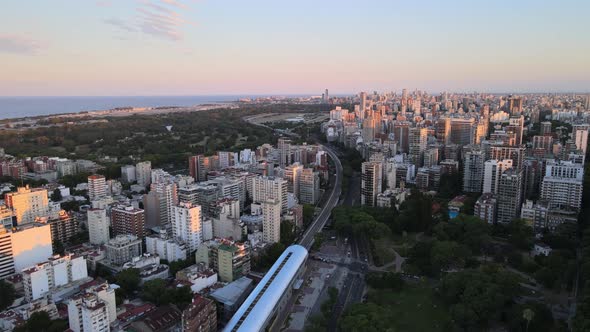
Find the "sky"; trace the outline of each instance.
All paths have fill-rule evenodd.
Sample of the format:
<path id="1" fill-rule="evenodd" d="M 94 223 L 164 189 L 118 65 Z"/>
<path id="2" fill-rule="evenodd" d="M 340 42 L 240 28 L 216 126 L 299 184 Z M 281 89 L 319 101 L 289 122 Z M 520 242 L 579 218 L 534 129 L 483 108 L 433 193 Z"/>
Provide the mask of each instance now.
<path id="1" fill-rule="evenodd" d="M 432 91 L 531 92 L 590 92 L 590 1 L 582 0 L 469 0 L 444 1 L 440 0 L 283 0 L 42 0 L 38 1 L 4 0 L 0 14 L 0 96 L 214 95 L 219 94 L 321 94 L 327 87 L 331 94 L 346 94 L 361 91 L 399 91 L 403 88 Z"/>

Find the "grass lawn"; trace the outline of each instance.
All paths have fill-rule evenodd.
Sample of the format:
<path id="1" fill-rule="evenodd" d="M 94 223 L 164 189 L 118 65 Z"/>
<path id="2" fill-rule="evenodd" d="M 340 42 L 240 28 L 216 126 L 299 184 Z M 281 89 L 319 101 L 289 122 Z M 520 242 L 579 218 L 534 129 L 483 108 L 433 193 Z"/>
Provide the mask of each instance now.
<path id="1" fill-rule="evenodd" d="M 394 251 L 397 251 L 398 254 L 403 257 L 407 257 L 410 248 L 414 246 L 416 242 L 416 234 L 412 233 L 403 236 L 394 234 L 389 236 L 384 236 L 378 239 L 374 239 L 373 242 L 375 246 L 375 254 L 380 258 L 380 262 L 384 265 L 394 261 L 395 259 L 395 255 Z"/>
<path id="2" fill-rule="evenodd" d="M 401 291 L 381 290 L 370 290 L 368 297 L 368 301 L 378 304 L 386 308 L 390 314 L 392 327 L 397 331 L 419 331 L 423 332 L 434 331 L 444 331 L 445 327 L 449 326 L 450 317 L 443 303 L 437 299 L 431 288 L 427 285 L 415 284 L 417 285 L 406 284 Z"/>

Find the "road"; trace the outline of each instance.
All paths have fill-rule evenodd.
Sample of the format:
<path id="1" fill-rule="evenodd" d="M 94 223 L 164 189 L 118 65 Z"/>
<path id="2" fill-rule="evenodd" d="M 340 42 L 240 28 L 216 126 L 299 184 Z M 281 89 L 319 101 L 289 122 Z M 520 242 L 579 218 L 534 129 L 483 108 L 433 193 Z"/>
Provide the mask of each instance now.
<path id="1" fill-rule="evenodd" d="M 309 250 L 313 243 L 315 234 L 318 234 L 325 225 L 331 214 L 332 209 L 338 204 L 341 193 L 342 171 L 342 165 L 336 153 L 328 147 L 324 145 L 321 145 L 329 155 L 335 165 L 336 172 L 335 177 L 334 184 L 326 202 L 315 219 L 306 230 L 298 243 Z"/>

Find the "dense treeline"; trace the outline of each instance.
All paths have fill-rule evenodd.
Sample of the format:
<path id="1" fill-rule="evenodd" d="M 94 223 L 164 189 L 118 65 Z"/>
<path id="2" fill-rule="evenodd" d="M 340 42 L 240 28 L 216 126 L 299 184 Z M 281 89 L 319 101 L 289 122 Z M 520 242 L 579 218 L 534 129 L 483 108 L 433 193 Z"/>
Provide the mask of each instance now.
<path id="1" fill-rule="evenodd" d="M 194 112 L 181 112 L 153 115 L 135 115 L 123 117 L 107 117 L 105 122 L 88 124 L 63 125 L 16 131 L 6 130 L 0 131 L 0 140 L 7 153 L 21 157 L 43 155 L 52 155 L 73 158 L 95 160 L 104 156 L 111 156 L 123 158 L 123 162 L 127 162 L 126 157 L 132 156 L 151 161 L 157 168 L 168 163 L 178 167 L 185 167 L 187 155 L 195 153 L 212 154 L 219 150 L 235 151 L 246 148 L 253 148 L 265 143 L 275 143 L 272 131 L 266 128 L 252 125 L 242 119 L 246 116 L 271 112 L 313 112 L 322 111 L 317 105 L 275 105 L 273 106 L 245 106 L 239 109 L 224 109 Z M 166 126 L 172 126 L 172 130 L 168 131 Z"/>

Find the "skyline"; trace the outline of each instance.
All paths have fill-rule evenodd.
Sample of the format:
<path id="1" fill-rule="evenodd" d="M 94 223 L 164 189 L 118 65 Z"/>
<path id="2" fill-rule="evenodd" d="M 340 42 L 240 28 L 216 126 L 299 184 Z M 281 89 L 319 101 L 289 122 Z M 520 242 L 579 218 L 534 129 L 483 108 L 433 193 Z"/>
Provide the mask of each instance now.
<path id="1" fill-rule="evenodd" d="M 516 4 L 506 1 L 497 1 L 492 4 L 474 4 L 468 1 L 437 2 L 433 1 L 383 3 L 379 1 L 329 1 L 317 4 L 307 0 L 291 4 L 256 1 L 246 3 L 182 0 L 60 1 L 41 3 L 33 9 L 22 3 L 10 2 L 0 16 L 6 27 L 0 35 L 1 96 L 140 96 L 279 95 L 320 94 L 327 87 L 332 95 L 347 95 L 362 91 L 399 91 L 403 88 L 430 91 L 505 93 L 566 92 L 586 93 L 590 91 L 590 62 L 586 58 L 590 50 L 590 24 L 583 15 L 590 9 L 590 3 L 570 0 L 558 3 L 546 1 L 522 1 Z"/>

